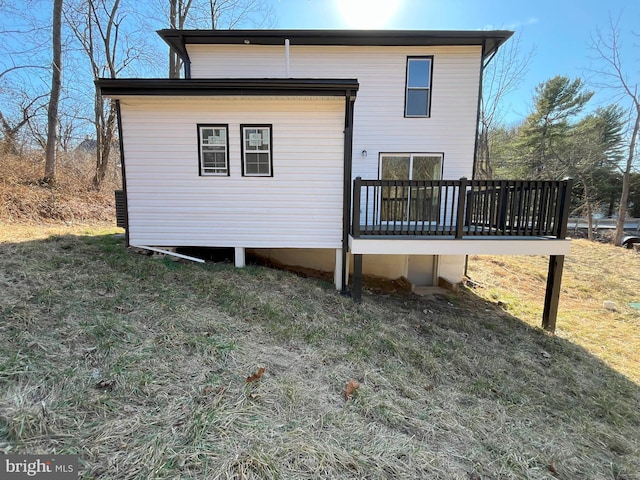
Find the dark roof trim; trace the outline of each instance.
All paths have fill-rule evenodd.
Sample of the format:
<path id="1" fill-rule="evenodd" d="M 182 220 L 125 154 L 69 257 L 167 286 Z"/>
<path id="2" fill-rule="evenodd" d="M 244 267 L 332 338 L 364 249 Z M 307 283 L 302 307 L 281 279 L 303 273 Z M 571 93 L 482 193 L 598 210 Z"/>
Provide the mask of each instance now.
<path id="1" fill-rule="evenodd" d="M 165 42 L 175 49 L 183 59 L 188 59 L 186 44 L 238 44 L 283 45 L 286 38 L 290 40 L 291 45 L 378 46 L 443 46 L 447 45 L 462 46 L 475 45 L 479 46 L 486 45 L 484 52 L 485 57 L 496 51 L 500 45 L 512 36 L 514 32 L 506 30 L 451 31 L 439 30 L 428 31 L 418 30 L 186 30 L 164 29 L 157 32 Z"/>
<path id="2" fill-rule="evenodd" d="M 111 97 L 134 96 L 243 96 L 247 95 L 258 96 L 354 96 L 359 88 L 358 80 L 348 79 L 279 79 L 99 79 L 95 83 L 103 96 Z"/>

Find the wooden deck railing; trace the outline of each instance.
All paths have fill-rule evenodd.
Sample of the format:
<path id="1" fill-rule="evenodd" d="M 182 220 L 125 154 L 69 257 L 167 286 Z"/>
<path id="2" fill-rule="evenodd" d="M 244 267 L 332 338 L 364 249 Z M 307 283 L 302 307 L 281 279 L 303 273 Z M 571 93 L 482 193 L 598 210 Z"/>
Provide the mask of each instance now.
<path id="1" fill-rule="evenodd" d="M 359 177 L 354 180 L 351 235 L 355 238 L 363 236 L 450 236 L 457 238 L 469 236 L 547 236 L 565 239 L 570 202 L 571 180 L 555 181 L 525 181 L 449 180 L 425 181 L 391 180 L 364 180 Z"/>

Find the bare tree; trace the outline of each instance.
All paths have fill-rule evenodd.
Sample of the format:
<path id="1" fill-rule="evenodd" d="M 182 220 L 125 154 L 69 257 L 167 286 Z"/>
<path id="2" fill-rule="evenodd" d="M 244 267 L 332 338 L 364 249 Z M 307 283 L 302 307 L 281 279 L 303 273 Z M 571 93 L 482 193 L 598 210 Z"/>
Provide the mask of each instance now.
<path id="1" fill-rule="evenodd" d="M 192 4 L 192 0 L 170 0 L 169 22 L 172 29 L 183 29 Z M 182 65 L 182 59 L 175 50 L 171 46 L 169 54 L 169 78 L 179 78 Z"/>
<path id="2" fill-rule="evenodd" d="M 94 81 L 102 77 L 115 78 L 138 56 L 138 51 L 129 44 L 128 39 L 122 29 L 123 15 L 119 13 L 120 0 L 82 0 L 72 9 L 67 9 L 66 18 L 69 25 L 79 42 L 89 61 Z M 114 101 L 104 99 L 96 88 L 94 96 L 94 119 L 97 146 L 96 151 L 96 163 L 95 174 L 92 181 L 95 188 L 100 188 L 106 176 L 111 150 L 116 137 L 117 112 Z"/>
<path id="3" fill-rule="evenodd" d="M 0 125 L 2 136 L 2 144 L 0 148 L 2 153 L 15 154 L 20 153 L 18 137 L 22 128 L 29 123 L 30 120 L 37 115 L 40 110 L 44 108 L 44 104 L 40 102 L 44 97 L 44 95 L 40 95 L 33 98 L 25 97 L 20 103 L 19 109 L 20 115 L 18 119 L 7 118 L 0 110 Z"/>
<path id="4" fill-rule="evenodd" d="M 214 30 L 234 29 L 243 26 L 254 28 L 263 28 L 272 26 L 274 22 L 274 10 L 268 3 L 261 0 L 169 0 L 169 11 L 163 10 L 162 16 L 168 19 L 170 28 L 174 29 L 197 28 L 210 28 Z M 179 78 L 183 63 L 177 52 L 171 47 L 169 55 L 169 78 Z"/>
<path id="5" fill-rule="evenodd" d="M 493 168 L 491 162 L 491 133 L 500 122 L 504 107 L 503 103 L 506 96 L 517 88 L 526 74 L 531 59 L 534 53 L 533 49 L 523 54 L 520 45 L 520 37 L 516 36 L 498 51 L 496 55 L 485 68 L 483 74 L 483 91 L 481 96 L 476 157 L 477 161 L 475 173 L 477 178 L 489 179 L 493 177 Z"/>
<path id="6" fill-rule="evenodd" d="M 272 7 L 266 2 L 259 0 L 208 0 L 209 5 L 210 21 L 211 28 L 215 30 L 222 29 L 234 29 L 239 27 L 244 24 L 256 28 L 264 28 L 269 26 L 273 20 L 274 14 Z"/>
<path id="7" fill-rule="evenodd" d="M 52 64 L 52 76 L 51 91 L 48 108 L 47 121 L 48 126 L 47 133 L 47 139 L 45 153 L 45 169 L 43 183 L 53 183 L 55 178 L 58 116 L 58 110 L 61 88 L 62 60 L 61 21 L 63 0 L 54 0 L 53 12 L 52 39 L 52 55 L 53 59 Z"/>
<path id="8" fill-rule="evenodd" d="M 622 241 L 631 181 L 631 173 L 635 157 L 636 144 L 640 127 L 640 95 L 637 81 L 630 80 L 623 63 L 622 54 L 622 46 L 619 39 L 620 35 L 619 19 L 615 22 L 610 17 L 608 33 L 603 33 L 598 29 L 591 42 L 591 49 L 595 53 L 598 66 L 590 70 L 594 75 L 591 82 L 594 86 L 611 90 L 618 101 L 626 100 L 630 104 L 628 112 L 628 125 L 630 130 L 628 148 L 625 161 L 622 167 L 622 185 L 616 229 L 614 239 L 614 245 L 620 246 Z"/>

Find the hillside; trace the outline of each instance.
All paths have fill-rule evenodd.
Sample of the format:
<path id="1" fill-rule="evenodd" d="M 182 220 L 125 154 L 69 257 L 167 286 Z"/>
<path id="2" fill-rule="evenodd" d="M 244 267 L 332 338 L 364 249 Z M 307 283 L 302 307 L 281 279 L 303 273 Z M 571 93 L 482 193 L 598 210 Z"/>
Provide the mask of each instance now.
<path id="1" fill-rule="evenodd" d="M 117 167 L 113 166 L 102 189 L 98 191 L 91 187 L 93 161 L 90 156 L 79 154 L 61 155 L 57 166 L 58 180 L 55 186 L 41 185 L 44 168 L 43 161 L 40 157 L 0 155 L 0 221 L 10 224 L 28 224 L 35 225 L 58 224 L 115 224 L 115 204 L 113 192 L 121 184 Z"/>
<path id="2" fill-rule="evenodd" d="M 56 187 L 39 186 L 40 164 L 2 158 L 0 237 L 0 453 L 75 454 L 80 458 L 81 478 L 106 480 L 183 478 L 304 479 L 310 478 L 549 479 L 601 479 L 640 480 L 640 315 L 629 303 L 638 301 L 640 254 L 583 240 L 575 241 L 566 265 L 556 336 L 539 329 L 547 264 L 544 257 L 470 257 L 468 286 L 446 296 L 427 297 L 365 289 L 361 306 L 335 292 L 330 283 L 260 266 L 237 269 L 226 263 L 199 264 L 141 255 L 125 249 L 121 230 L 114 228 L 112 184 L 99 193 L 87 188 L 90 164 L 64 175 Z M 604 309 L 603 300 L 614 301 L 615 311 Z"/>

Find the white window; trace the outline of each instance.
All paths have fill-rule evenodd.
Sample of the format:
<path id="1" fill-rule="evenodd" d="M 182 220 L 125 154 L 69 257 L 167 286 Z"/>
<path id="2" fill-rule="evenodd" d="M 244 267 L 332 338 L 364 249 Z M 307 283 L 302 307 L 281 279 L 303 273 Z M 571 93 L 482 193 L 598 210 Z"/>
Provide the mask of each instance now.
<path id="1" fill-rule="evenodd" d="M 243 176 L 273 176 L 272 165 L 272 140 L 271 136 L 272 129 L 271 125 L 241 125 L 242 139 L 242 158 Z"/>
<path id="2" fill-rule="evenodd" d="M 405 117 L 430 117 L 430 111 L 431 82 L 432 66 L 432 57 L 407 57 L 406 85 L 405 106 Z"/>
<path id="3" fill-rule="evenodd" d="M 213 175 L 218 176 L 229 176 L 228 153 L 228 125 L 198 125 L 199 139 L 199 147 L 200 175 L 205 176 Z"/>

